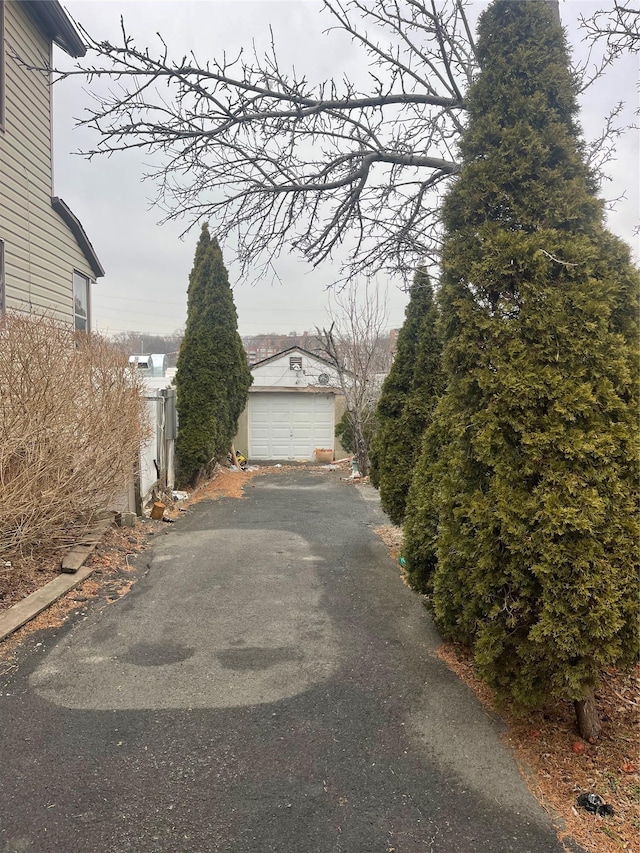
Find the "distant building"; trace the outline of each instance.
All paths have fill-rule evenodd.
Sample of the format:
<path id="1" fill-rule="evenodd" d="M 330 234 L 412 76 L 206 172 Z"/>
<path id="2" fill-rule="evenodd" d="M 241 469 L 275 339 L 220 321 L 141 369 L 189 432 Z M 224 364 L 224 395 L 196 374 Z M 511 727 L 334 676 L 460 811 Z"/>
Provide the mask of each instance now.
<path id="1" fill-rule="evenodd" d="M 310 352 L 319 352 L 320 350 L 317 333 L 305 331 L 300 334 L 293 332 L 286 334 L 279 334 L 273 333 L 242 337 L 243 346 L 247 354 L 249 364 L 253 365 L 293 347 L 300 347 Z M 389 351 L 391 358 L 395 353 L 397 342 L 398 330 L 389 330 L 388 340 Z"/>
<path id="2" fill-rule="evenodd" d="M 300 334 L 293 332 L 286 334 L 278 334 L 274 333 L 251 336 L 243 336 L 242 341 L 250 366 L 292 347 L 298 346 L 311 351 L 317 348 L 317 335 L 305 331 Z"/>
<path id="3" fill-rule="evenodd" d="M 399 330 L 397 329 L 390 329 L 389 332 L 389 351 L 392 359 L 394 357 L 396 352 L 397 346 L 397 341 Z"/>

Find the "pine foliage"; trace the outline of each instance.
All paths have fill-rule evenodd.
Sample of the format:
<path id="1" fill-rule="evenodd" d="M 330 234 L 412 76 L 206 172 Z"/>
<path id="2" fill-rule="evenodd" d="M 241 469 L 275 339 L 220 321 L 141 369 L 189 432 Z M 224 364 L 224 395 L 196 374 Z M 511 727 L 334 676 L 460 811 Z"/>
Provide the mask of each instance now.
<path id="1" fill-rule="evenodd" d="M 480 19 L 478 49 L 481 71 L 468 96 L 469 122 L 461 144 L 463 168 L 445 202 L 443 217 L 446 230 L 440 299 L 444 338 L 443 364 L 448 385 L 430 431 L 431 451 L 423 454 L 412 490 L 408 530 L 427 525 L 421 557 L 433 569 L 433 606 L 437 622 L 447 636 L 473 645 L 479 671 L 502 695 L 532 707 L 551 695 L 580 701 L 592 690 L 603 667 L 629 664 L 637 658 L 638 546 L 637 483 L 638 433 L 638 277 L 625 246 L 604 229 L 602 207 L 585 163 L 577 122 L 576 84 L 572 77 L 562 31 L 552 19 L 548 3 L 496 0 Z"/>
<path id="2" fill-rule="evenodd" d="M 437 328 L 437 313 L 432 286 L 426 270 L 420 269 L 415 274 L 405 315 L 405 321 L 398 335 L 396 354 L 390 371 L 384 381 L 377 409 L 378 426 L 370 449 L 371 465 L 370 474 L 372 483 L 380 490 L 382 506 L 394 524 L 401 525 L 404 519 L 407 494 L 421 446 L 423 433 L 429 422 L 441 385 L 440 357 L 441 349 Z"/>
<path id="3" fill-rule="evenodd" d="M 437 566 L 437 540 L 439 503 L 438 488 L 442 475 L 439 469 L 442 463 L 441 448 L 446 439 L 447 419 L 443 410 L 443 400 L 439 401 L 431 420 L 423 435 L 420 449 L 406 499 L 406 511 L 403 532 L 403 545 L 406 577 L 410 586 L 419 593 L 431 594 L 433 574 Z"/>
<path id="4" fill-rule="evenodd" d="M 180 481 L 193 484 L 200 476 L 209 472 L 216 459 L 225 454 L 236 432 L 237 420 L 244 408 L 252 378 L 237 327 L 237 315 L 227 273 L 217 239 L 209 235 L 208 227 L 204 225 L 197 245 L 193 267 L 189 279 L 187 324 L 178 359 L 176 379 L 179 426 L 176 448 Z"/>

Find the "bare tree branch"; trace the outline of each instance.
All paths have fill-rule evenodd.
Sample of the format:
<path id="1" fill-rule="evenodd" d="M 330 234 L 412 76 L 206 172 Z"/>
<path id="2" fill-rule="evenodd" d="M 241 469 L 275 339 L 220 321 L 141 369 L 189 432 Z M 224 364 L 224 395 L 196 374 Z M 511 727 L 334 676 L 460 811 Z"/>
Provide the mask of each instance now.
<path id="1" fill-rule="evenodd" d="M 365 89 L 349 80 L 310 83 L 304 75 L 281 67 L 273 40 L 267 53 L 241 51 L 199 63 L 194 55 L 174 59 L 161 35 L 158 51 L 137 47 L 121 20 L 121 38 L 117 44 L 96 39 L 79 25 L 90 56 L 72 70 L 56 72 L 58 79 L 82 73 L 93 88 L 94 104 L 79 121 L 97 132 L 100 140 L 87 156 L 137 149 L 154 156 L 147 176 L 158 186 L 155 202 L 169 219 L 185 218 L 187 231 L 197 221 L 212 218 L 220 239 L 235 243 L 244 271 L 254 270 L 259 259 L 292 247 L 317 266 L 345 242 L 357 250 L 349 272 L 371 272 L 381 268 L 400 271 L 437 251 L 438 192 L 458 170 L 454 153 L 463 123 L 464 94 L 475 70 L 474 48 L 464 0 L 443 4 L 421 0 L 324 0 L 330 30 L 343 30 L 364 53 L 370 77 Z M 106 91 L 98 81 L 110 82 Z"/>
<path id="2" fill-rule="evenodd" d="M 599 10 L 589 17 L 581 15 L 580 22 L 586 34 L 585 39 L 592 43 L 603 41 L 606 45 L 608 55 L 614 59 L 627 52 L 636 53 L 640 51 L 640 7 L 636 4 L 635 8 L 614 0 L 613 8 L 609 10 Z"/>
<path id="3" fill-rule="evenodd" d="M 382 378 L 389 370 L 391 356 L 386 331 L 388 320 L 386 293 L 366 281 L 362 283 L 354 279 L 346 286 L 333 292 L 329 314 L 331 321 L 329 328 L 317 329 L 320 354 L 334 366 L 346 404 L 347 411 L 354 437 L 354 449 L 361 474 L 365 476 L 368 470 L 368 448 L 377 400 L 379 396 Z"/>
<path id="4" fill-rule="evenodd" d="M 91 56 L 73 69 L 57 72 L 57 79 L 83 74 L 93 87 L 94 105 L 85 111 L 80 123 L 98 132 L 98 145 L 84 153 L 89 157 L 134 149 L 151 156 L 148 175 L 157 188 L 156 203 L 167 219 L 185 219 L 185 232 L 199 221 L 213 219 L 219 239 L 236 246 L 242 272 L 254 274 L 261 261 L 293 248 L 315 266 L 331 258 L 342 245 L 350 253 L 344 275 L 373 274 L 381 269 L 406 276 L 415 266 L 436 260 L 440 241 L 439 210 L 441 196 L 457 171 L 456 148 L 464 122 L 465 94 L 476 70 L 472 30 L 466 12 L 468 0 L 322 0 L 330 22 L 326 32 L 340 31 L 362 52 L 369 79 L 362 85 L 347 79 L 311 83 L 305 75 L 281 67 L 273 38 L 265 54 L 253 49 L 199 63 L 194 54 L 174 59 L 162 35 L 156 52 L 136 45 L 122 22 L 119 44 L 94 38 L 78 24 Z M 611 155 L 620 128 L 616 124 L 619 112 L 610 115 L 605 131 L 589 153 L 596 174 Z M 637 13 L 616 3 L 617 16 L 608 36 L 620 51 L 620 27 L 636 46 Z M 607 23 L 595 13 L 592 27 Z"/>

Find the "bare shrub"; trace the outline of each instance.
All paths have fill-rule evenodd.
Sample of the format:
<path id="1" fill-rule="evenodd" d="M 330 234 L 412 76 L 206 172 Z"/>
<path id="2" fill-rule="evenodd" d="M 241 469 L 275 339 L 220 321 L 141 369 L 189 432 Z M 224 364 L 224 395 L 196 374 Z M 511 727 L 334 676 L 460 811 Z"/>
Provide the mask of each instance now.
<path id="1" fill-rule="evenodd" d="M 99 335 L 75 333 L 47 316 L 8 313 L 0 323 L 0 553 L 5 557 L 38 549 L 44 545 L 62 547 L 124 488 L 140 443 L 148 434 L 141 380 L 124 355 Z"/>

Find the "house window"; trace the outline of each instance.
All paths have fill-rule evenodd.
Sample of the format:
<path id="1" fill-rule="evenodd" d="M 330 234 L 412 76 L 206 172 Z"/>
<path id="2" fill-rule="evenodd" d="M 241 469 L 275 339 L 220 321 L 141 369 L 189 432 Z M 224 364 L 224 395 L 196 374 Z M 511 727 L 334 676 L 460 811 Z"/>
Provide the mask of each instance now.
<path id="1" fill-rule="evenodd" d="M 289 359 L 289 369 L 292 370 L 298 371 L 302 370 L 302 356 L 291 356 Z"/>
<path id="2" fill-rule="evenodd" d="M 73 279 L 74 321 L 74 327 L 76 331 L 89 331 L 89 278 L 74 270 Z"/>

